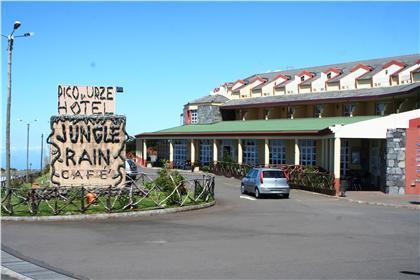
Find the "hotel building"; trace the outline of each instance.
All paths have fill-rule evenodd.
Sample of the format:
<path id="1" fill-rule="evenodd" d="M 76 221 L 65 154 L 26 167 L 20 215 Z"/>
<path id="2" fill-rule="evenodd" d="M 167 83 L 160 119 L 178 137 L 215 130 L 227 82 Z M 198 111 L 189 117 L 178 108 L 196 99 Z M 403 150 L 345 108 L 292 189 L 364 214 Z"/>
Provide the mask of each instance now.
<path id="1" fill-rule="evenodd" d="M 387 193 L 420 193 L 420 150 L 414 146 L 420 144 L 420 54 L 383 58 L 257 74 L 232 82 L 227 82 L 216 88 L 209 95 L 187 103 L 183 109 L 183 125 L 155 132 L 136 134 L 136 158 L 139 163 L 145 165 L 147 161 L 147 147 L 153 143 L 157 148 L 158 158 L 169 160 L 175 168 L 185 166 L 185 161 L 195 165 L 204 166 L 214 162 L 230 160 L 242 164 L 270 166 L 284 164 L 318 166 L 335 175 L 336 191 L 340 185 L 340 178 L 360 177 L 363 190 L 381 190 Z M 405 152 L 412 149 L 412 153 Z"/>

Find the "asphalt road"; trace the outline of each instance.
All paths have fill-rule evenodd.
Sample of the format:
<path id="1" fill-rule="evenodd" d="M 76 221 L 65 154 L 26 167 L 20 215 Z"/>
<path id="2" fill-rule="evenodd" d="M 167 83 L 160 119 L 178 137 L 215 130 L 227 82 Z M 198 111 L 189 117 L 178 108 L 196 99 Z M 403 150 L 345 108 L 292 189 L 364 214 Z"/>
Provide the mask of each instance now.
<path id="1" fill-rule="evenodd" d="M 240 198 L 238 180 L 217 177 L 216 182 L 216 193 L 217 205 L 207 209 L 190 212 L 160 216 L 134 218 L 116 221 L 22 223 L 2 222 L 2 239 L 3 249 L 12 248 L 19 256 L 37 263 L 91 279 L 289 279 L 420 279 L 419 239 L 420 217 L 418 210 L 398 209 L 357 204 L 298 191 L 292 191 L 290 200 L 271 198 L 256 200 Z"/>

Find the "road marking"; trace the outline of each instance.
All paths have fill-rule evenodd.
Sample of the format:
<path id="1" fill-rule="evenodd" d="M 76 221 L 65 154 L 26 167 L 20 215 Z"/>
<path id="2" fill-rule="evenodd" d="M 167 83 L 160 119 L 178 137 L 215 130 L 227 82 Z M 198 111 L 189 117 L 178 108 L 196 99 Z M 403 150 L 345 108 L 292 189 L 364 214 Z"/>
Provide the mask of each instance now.
<path id="1" fill-rule="evenodd" d="M 240 198 L 244 198 L 249 200 L 253 200 L 253 201 L 257 199 L 247 196 L 245 196 L 241 195 Z"/>
<path id="2" fill-rule="evenodd" d="M 145 241 L 145 243 L 154 244 L 165 244 L 168 242 L 165 240 L 153 240 L 151 241 Z"/>

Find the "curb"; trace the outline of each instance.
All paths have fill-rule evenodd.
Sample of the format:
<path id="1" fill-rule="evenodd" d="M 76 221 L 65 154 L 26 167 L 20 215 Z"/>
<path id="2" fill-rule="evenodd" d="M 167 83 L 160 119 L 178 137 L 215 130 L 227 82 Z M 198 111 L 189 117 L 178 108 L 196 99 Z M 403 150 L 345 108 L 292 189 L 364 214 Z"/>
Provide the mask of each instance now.
<path id="1" fill-rule="evenodd" d="M 343 200 L 354 203 L 369 205 L 378 206 L 390 207 L 397 208 L 403 208 L 415 210 L 420 210 L 420 206 L 410 205 L 399 205 L 386 203 L 378 202 L 373 202 L 358 200 L 345 197 L 336 196 L 332 196 L 324 194 L 297 189 L 293 189 L 295 190 L 303 192 L 307 192 L 316 195 L 331 198 Z"/>
<path id="2" fill-rule="evenodd" d="M 18 280 L 33 280 L 33 278 L 30 278 L 14 271 L 7 268 L 3 266 L 1 266 L 1 275 L 5 275 Z"/>
<path id="3" fill-rule="evenodd" d="M 19 217 L 7 216 L 2 216 L 0 221 L 21 221 L 30 222 L 47 221 L 45 222 L 54 221 L 92 221 L 114 219 L 129 217 L 139 217 L 152 216 L 175 213 L 184 212 L 195 210 L 203 209 L 216 205 L 216 200 L 203 204 L 173 208 L 152 210 L 119 213 L 101 214 L 84 214 L 61 216 L 40 216 L 36 217 L 26 216 Z"/>

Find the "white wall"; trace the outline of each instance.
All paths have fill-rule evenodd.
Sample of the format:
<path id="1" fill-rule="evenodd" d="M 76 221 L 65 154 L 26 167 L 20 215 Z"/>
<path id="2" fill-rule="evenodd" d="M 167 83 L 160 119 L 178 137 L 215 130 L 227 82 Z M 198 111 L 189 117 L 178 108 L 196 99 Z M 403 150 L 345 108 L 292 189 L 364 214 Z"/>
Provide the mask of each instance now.
<path id="1" fill-rule="evenodd" d="M 320 77 L 311 83 L 312 92 L 319 92 L 326 91 L 326 87 L 325 82 L 326 82 L 328 78 L 327 79 L 327 74 L 326 74 L 322 72 L 320 73 Z"/>
<path id="2" fill-rule="evenodd" d="M 232 91 L 238 88 L 244 84 L 240 82 L 237 82 L 233 85 L 232 90 Z"/>
<path id="3" fill-rule="evenodd" d="M 377 87 L 390 86 L 390 76 L 401 69 L 402 67 L 398 65 L 394 64 L 393 64 L 388 67 L 384 69 L 383 69 L 374 75 L 373 75 L 372 79 L 372 83 L 373 87 Z"/>
<path id="4" fill-rule="evenodd" d="M 274 89 L 273 91 L 274 86 L 275 86 L 284 82 L 287 80 L 279 76 L 279 78 L 275 80 L 268 83 L 262 87 L 262 90 L 263 96 L 266 95 L 273 95 Z"/>
<path id="5" fill-rule="evenodd" d="M 250 89 L 261 84 L 263 82 L 257 79 L 258 80 L 256 80 L 252 82 L 240 89 L 240 94 L 241 98 L 244 97 L 251 97 L 251 91 Z"/>
<path id="6" fill-rule="evenodd" d="M 363 68 L 359 68 L 353 72 L 351 72 L 342 78 L 340 80 L 340 89 L 345 90 L 355 89 L 355 79 L 368 72 L 367 70 Z"/>
<path id="7" fill-rule="evenodd" d="M 411 72 L 419 67 L 420 67 L 420 64 L 416 64 L 412 66 L 405 69 L 398 74 L 399 80 L 399 84 L 411 83 Z"/>
<path id="8" fill-rule="evenodd" d="M 393 114 L 383 117 L 376 118 L 369 120 L 359 122 L 342 126 L 330 127 L 331 130 L 335 133 L 335 137 L 344 138 L 350 138 L 373 139 L 385 139 L 386 135 L 387 129 L 396 128 L 407 128 L 409 124 L 410 119 L 418 118 L 420 115 L 420 109 L 418 109 L 397 114 Z"/>

